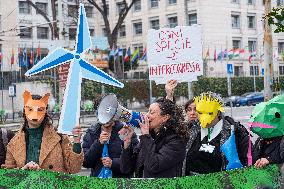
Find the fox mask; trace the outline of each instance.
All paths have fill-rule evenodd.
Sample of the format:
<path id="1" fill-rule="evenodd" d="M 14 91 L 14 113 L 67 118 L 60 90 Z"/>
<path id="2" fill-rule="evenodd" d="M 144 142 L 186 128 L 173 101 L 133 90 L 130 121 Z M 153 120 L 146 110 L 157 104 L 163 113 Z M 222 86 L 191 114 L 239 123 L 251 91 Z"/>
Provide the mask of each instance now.
<path id="1" fill-rule="evenodd" d="M 36 100 L 32 99 L 32 96 L 30 92 L 26 91 L 23 93 L 24 103 L 24 108 L 26 117 L 30 120 L 38 122 L 38 121 L 43 120 L 44 117 L 47 111 L 47 107 L 50 94 L 50 93 L 45 94 L 40 100 Z"/>

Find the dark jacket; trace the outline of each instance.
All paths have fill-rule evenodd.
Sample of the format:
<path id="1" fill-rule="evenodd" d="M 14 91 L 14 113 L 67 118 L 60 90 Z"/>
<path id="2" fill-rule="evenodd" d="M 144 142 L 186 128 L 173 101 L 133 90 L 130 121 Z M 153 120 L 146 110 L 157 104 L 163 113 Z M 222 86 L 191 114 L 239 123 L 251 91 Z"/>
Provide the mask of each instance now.
<path id="1" fill-rule="evenodd" d="M 87 168 L 91 168 L 91 176 L 98 176 L 103 166 L 101 159 L 103 150 L 103 145 L 99 143 L 99 139 L 101 132 L 101 125 L 97 124 L 88 129 L 83 139 L 83 143 L 84 159 L 83 166 Z M 121 122 L 115 122 L 115 126 L 113 126 L 110 139 L 109 141 L 108 148 L 109 155 L 112 160 L 112 164 L 111 171 L 112 169 L 113 178 L 128 177 L 132 176 L 130 175 L 132 174 L 122 174 L 120 170 L 120 159 L 119 159 L 121 154 L 123 143 L 123 142 L 119 137 L 118 131 L 124 126 Z M 138 144 L 138 140 L 136 135 L 134 134 L 133 138 L 132 139 L 132 145 L 135 145 L 134 146 Z"/>
<path id="2" fill-rule="evenodd" d="M 268 159 L 270 164 L 277 164 L 284 163 L 284 136 L 280 136 L 280 137 L 271 138 L 267 139 L 258 138 L 255 143 L 253 147 L 253 163 L 255 163 L 258 159 L 262 158 L 266 158 Z"/>
<path id="3" fill-rule="evenodd" d="M 236 141 L 236 145 L 239 158 L 243 166 L 247 166 L 247 155 L 249 136 L 248 138 L 248 133 L 245 127 L 240 124 L 239 122 L 235 122 L 231 117 L 225 116 L 223 119 L 223 126 L 222 130 L 219 135 L 220 140 L 218 145 L 221 146 L 224 144 L 231 135 L 231 125 L 235 125 L 234 126 Z M 194 148 L 193 144 L 200 145 L 201 141 L 200 143 L 194 143 L 196 139 L 197 140 L 200 139 L 201 132 L 200 131 L 201 125 L 200 127 L 199 123 L 194 123 L 191 127 L 189 131 L 189 137 L 190 137 L 187 143 L 186 149 L 187 151 L 187 156 L 191 153 L 192 155 L 192 149 Z M 224 154 L 220 152 L 220 153 L 215 155 L 220 155 L 221 159 L 221 164 L 220 171 L 225 169 L 228 163 L 228 162 Z M 184 162 L 183 167 L 183 176 L 188 176 L 188 172 L 186 175 L 186 170 L 189 170 L 190 164 L 193 162 L 190 162 L 190 158 L 187 157 Z M 208 170 L 210 169 L 205 169 Z"/>
<path id="4" fill-rule="evenodd" d="M 0 131 L 0 166 L 5 163 L 6 155 L 6 149 L 5 145 L 3 141 L 2 132 L 2 128 Z M 15 135 L 12 131 L 8 130 L 6 130 L 7 132 L 7 138 L 9 143 L 10 141 L 14 136 Z"/>
<path id="5" fill-rule="evenodd" d="M 135 177 L 140 178 L 169 178 L 181 176 L 182 163 L 185 157 L 185 143 L 173 130 L 169 129 L 162 128 L 159 134 L 155 134 L 151 132 L 151 135 L 144 135 L 140 136 L 140 142 L 137 147 L 131 146 L 123 150 L 121 157 L 121 171 L 125 173 L 131 173 L 135 170 Z"/>

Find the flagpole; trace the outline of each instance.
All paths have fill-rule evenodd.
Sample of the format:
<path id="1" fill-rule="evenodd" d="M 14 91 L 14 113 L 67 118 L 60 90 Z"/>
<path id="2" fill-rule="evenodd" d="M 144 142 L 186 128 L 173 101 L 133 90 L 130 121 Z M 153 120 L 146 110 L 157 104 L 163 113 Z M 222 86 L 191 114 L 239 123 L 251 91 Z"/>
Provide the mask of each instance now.
<path id="1" fill-rule="evenodd" d="M 3 55 L 2 55 L 1 56 L 1 61 L 0 59 L 1 63 L 1 95 L 2 93 L 1 99 L 2 97 L 1 109 L 4 110 L 4 97 L 3 90 L 4 86 L 2 85 L 4 85 L 3 70 L 3 57 L 2 59 Z M 1 53 L 2 54 L 2 51 Z"/>
<path id="2" fill-rule="evenodd" d="M 121 60 L 122 64 L 123 78 L 124 80 L 124 57 L 122 53 Z"/>
<path id="3" fill-rule="evenodd" d="M 232 96 L 231 95 L 231 79 L 230 74 L 227 69 L 227 81 L 228 93 L 228 97 Z M 226 52 L 228 49 L 228 36 L 226 36 Z M 232 109 L 232 101 L 230 100 L 231 117 L 233 116 Z M 229 58 L 227 53 L 227 62 L 226 60 L 227 64 L 227 68 L 229 63 Z M 224 56 L 222 51 L 222 56 L 226 57 L 225 56 L 225 53 Z"/>

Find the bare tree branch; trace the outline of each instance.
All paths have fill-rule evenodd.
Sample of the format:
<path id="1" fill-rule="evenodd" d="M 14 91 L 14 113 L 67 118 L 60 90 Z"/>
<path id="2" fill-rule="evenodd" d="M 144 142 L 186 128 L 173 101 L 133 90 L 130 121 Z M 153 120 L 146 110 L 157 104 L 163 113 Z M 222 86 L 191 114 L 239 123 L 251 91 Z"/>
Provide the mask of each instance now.
<path id="1" fill-rule="evenodd" d="M 39 14 L 43 16 L 48 23 L 49 26 L 51 30 L 51 34 L 53 40 L 54 37 L 54 29 L 52 24 L 46 13 L 44 12 L 40 9 L 30 0 L 26 0 L 26 2 L 34 8 Z"/>

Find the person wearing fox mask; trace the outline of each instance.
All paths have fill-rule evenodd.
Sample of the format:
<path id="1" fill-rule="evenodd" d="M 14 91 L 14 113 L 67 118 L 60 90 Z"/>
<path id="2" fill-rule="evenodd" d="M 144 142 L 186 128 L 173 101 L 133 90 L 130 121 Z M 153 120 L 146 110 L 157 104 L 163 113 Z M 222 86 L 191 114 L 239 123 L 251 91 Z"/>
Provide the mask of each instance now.
<path id="1" fill-rule="evenodd" d="M 82 132 L 79 126 L 75 127 L 72 132 L 75 135 L 73 147 L 67 135 L 58 134 L 52 125 L 52 121 L 47 112 L 49 95 L 49 92 L 42 97 L 38 95 L 32 95 L 26 90 L 23 95 L 24 99 L 24 123 L 23 125 L 15 136 L 10 142 L 7 147 L 7 152 L 5 164 L 1 167 L 8 168 L 19 168 L 33 170 L 43 169 L 52 171 L 68 173 L 76 173 L 80 171 L 83 160 L 83 153 L 81 148 L 80 139 Z"/>
<path id="2" fill-rule="evenodd" d="M 187 176 L 189 175 L 204 174 L 216 172 L 223 170 L 228 170 L 236 168 L 241 168 L 247 164 L 247 159 L 246 154 L 248 147 L 248 133 L 242 125 L 234 121 L 231 117 L 225 116 L 223 115 L 224 110 L 222 101 L 220 95 L 210 92 L 199 94 L 201 95 L 194 98 L 199 122 L 197 123 L 200 127 L 192 127 L 189 131 L 189 139 L 187 143 L 187 153 L 183 168 L 183 175 Z"/>

